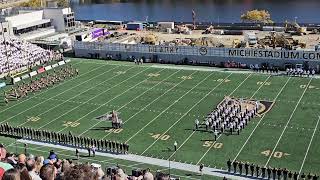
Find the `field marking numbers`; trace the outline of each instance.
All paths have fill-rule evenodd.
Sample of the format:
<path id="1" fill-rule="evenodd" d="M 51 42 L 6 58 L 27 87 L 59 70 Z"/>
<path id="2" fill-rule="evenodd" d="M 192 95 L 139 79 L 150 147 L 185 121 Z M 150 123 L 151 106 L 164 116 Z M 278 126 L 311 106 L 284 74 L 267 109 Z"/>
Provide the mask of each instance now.
<path id="1" fill-rule="evenodd" d="M 242 151 L 243 149 L 246 145 L 253 134 L 257 128 L 264 118 L 266 114 L 263 114 L 263 115 L 259 121 L 256 125 L 255 128 L 254 128 L 245 142 L 242 146 L 240 150 L 238 152 L 234 159 L 231 161 L 234 162 L 236 160 Z M 274 104 L 275 103 L 277 99 L 282 92 L 283 90 L 286 86 L 291 78 L 292 77 L 289 77 L 286 82 L 276 96 L 273 100 Z"/>
<path id="2" fill-rule="evenodd" d="M 300 85 L 299 87 L 302 89 L 308 88 L 311 89 L 319 89 L 315 87 L 316 86 L 308 85 Z"/>
<path id="3" fill-rule="evenodd" d="M 317 130 L 318 125 L 319 123 L 320 117 L 319 115 L 318 120 L 316 124 L 315 128 L 310 141 L 306 152 L 302 163 L 299 171 L 299 173 L 300 175 L 302 170 L 307 156 L 313 140 L 315 133 Z"/>
<path id="4" fill-rule="evenodd" d="M 182 118 L 183 118 L 195 107 L 204 99 L 210 94 L 218 87 L 223 83 L 223 81 L 218 84 L 212 89 L 196 103 L 186 112 L 166 130 L 163 134 L 165 134 L 173 127 L 179 122 L 180 122 Z M 144 150 L 141 155 L 142 155 L 154 145 L 157 141 L 156 139 L 155 141 Z M 209 74 L 209 76 L 208 76 L 201 81 L 194 87 L 191 89 L 189 90 L 191 91 L 197 86 L 201 83 L 205 81 L 208 77 L 212 75 L 213 74 Z M 226 77 L 225 78 L 225 79 L 229 78 L 233 73 L 231 73 Z M 190 92 L 188 91 L 185 95 L 186 95 Z"/>
<path id="5" fill-rule="evenodd" d="M 280 136 L 273 149 L 271 154 L 273 154 L 279 143 L 290 122 L 296 110 L 308 88 L 305 88 L 296 105 L 289 118 Z M 266 163 L 265 162 L 265 166 L 267 166 L 269 162 L 270 161 L 272 156 L 269 156 L 269 157 Z M 308 87 L 310 84 L 313 78 L 310 78 L 310 79 L 306 87 Z"/>
<path id="6" fill-rule="evenodd" d="M 226 79 L 220 79 L 222 78 L 215 80 L 212 81 L 221 82 L 227 83 L 231 81 L 232 80 Z M 251 75 L 251 74 L 250 73 L 250 75 Z"/>
<path id="7" fill-rule="evenodd" d="M 27 122 L 36 122 L 40 120 L 41 118 L 37 116 L 27 116 Z"/>
<path id="8" fill-rule="evenodd" d="M 150 133 L 148 134 L 154 139 L 159 139 L 165 141 L 169 139 L 170 137 L 170 135 L 164 134 L 158 134 L 160 133 L 156 134 Z"/>
<path id="9" fill-rule="evenodd" d="M 174 156 L 177 151 L 191 138 L 194 134 L 196 131 L 193 131 L 184 141 L 177 149 L 178 150 L 174 152 L 173 152 L 167 160 L 168 160 L 173 156 Z M 236 88 L 228 95 L 231 96 L 245 81 L 250 77 L 251 77 L 252 74 L 249 74 Z M 210 95 L 212 93 L 211 91 Z"/>
<path id="10" fill-rule="evenodd" d="M 258 85 L 270 86 L 271 84 L 271 82 L 266 82 L 258 81 L 257 84 Z"/>
<path id="11" fill-rule="evenodd" d="M 104 131 L 108 133 L 113 133 L 118 134 L 122 132 L 124 130 L 121 128 L 119 129 L 109 129 Z"/>
<path id="12" fill-rule="evenodd" d="M 24 100 L 17 103 L 5 109 L 4 109 L 1 111 L 0 112 L 1 113 L 16 106 L 33 98 L 37 97 L 42 94 L 48 91 L 56 88 L 66 83 L 71 81 L 72 80 L 77 79 L 83 76 L 100 68 L 107 66 L 109 64 L 104 65 L 106 66 L 101 66 L 93 69 L 89 71 L 74 78 L 66 80 L 67 81 L 62 82 L 55 86 L 51 88 L 45 90 L 35 95 L 30 97 L 31 98 L 24 99 Z M 69 90 L 71 89 L 67 89 L 66 89 L 63 93 Z M 77 63 L 73 65 L 79 64 L 80 63 Z M 72 89 L 76 87 L 72 87 L 71 90 Z M 80 85 L 83 83 L 78 84 Z"/>
<path id="13" fill-rule="evenodd" d="M 127 72 L 125 71 L 118 71 L 114 73 L 118 75 L 124 74 Z"/>
<path id="14" fill-rule="evenodd" d="M 62 126 L 68 127 L 72 127 L 73 128 L 78 126 L 81 124 L 78 122 L 68 121 L 64 121 Z"/>
<path id="15" fill-rule="evenodd" d="M 190 75 L 188 76 L 182 76 L 178 78 L 185 80 L 190 80 L 194 78 Z"/>
<path id="16" fill-rule="evenodd" d="M 290 155 L 290 154 L 279 151 L 273 153 L 273 155 L 271 154 L 271 150 L 267 150 L 263 151 L 260 153 L 266 156 L 273 156 L 275 158 L 279 158 L 279 159 L 283 157 L 283 156 L 287 156 Z"/>
<path id="17" fill-rule="evenodd" d="M 202 146 L 205 147 L 210 148 L 212 145 L 214 149 L 221 149 L 223 147 L 223 143 L 215 143 L 212 141 L 205 141 Z"/>
<path id="18" fill-rule="evenodd" d="M 42 112 L 39 114 L 37 115 L 40 116 L 52 110 L 52 109 L 56 109 L 55 108 L 60 106 L 72 99 L 79 96 L 84 93 L 87 92 L 92 89 L 100 85 L 113 78 L 117 76 L 113 76 L 113 77 L 107 79 L 92 87 L 88 89 L 83 92 L 80 93 L 75 96 L 73 96 L 69 98 L 65 101 L 52 107 L 47 110 Z M 104 74 L 114 69 L 116 68 L 114 68 L 110 69 L 111 70 L 105 72 L 105 73 L 102 74 Z M 48 99 L 47 100 L 55 98 L 54 97 L 54 96 Z M 19 125 L 20 126 L 21 126 L 25 124 L 26 122 Z M 99 74 L 97 77 L 100 76 Z M 43 102 L 45 102 L 44 100 Z"/>
<path id="19" fill-rule="evenodd" d="M 150 73 L 146 76 L 153 77 L 157 77 L 161 75 L 158 73 Z"/>
<path id="20" fill-rule="evenodd" d="M 59 96 L 64 93 L 70 90 L 80 86 L 83 84 L 88 82 L 95 78 L 100 76 L 120 66 L 116 66 L 115 68 L 111 68 L 110 70 L 98 75 L 91 78 L 78 84 L 79 85 L 73 86 L 73 87 L 63 91 L 62 92 L 43 101 L 42 102 L 30 107 L 29 108 L 19 112 L 19 113 L 16 114 L 7 119 L 0 122 L 1 123 L 7 122 L 9 120 L 23 113 L 28 111 L 29 110 L 38 106 L 54 98 Z M 50 107 L 50 109 L 49 112 L 51 109 Z M 59 106 L 58 104 L 57 106 Z M 54 107 L 56 107 L 55 105 Z"/>

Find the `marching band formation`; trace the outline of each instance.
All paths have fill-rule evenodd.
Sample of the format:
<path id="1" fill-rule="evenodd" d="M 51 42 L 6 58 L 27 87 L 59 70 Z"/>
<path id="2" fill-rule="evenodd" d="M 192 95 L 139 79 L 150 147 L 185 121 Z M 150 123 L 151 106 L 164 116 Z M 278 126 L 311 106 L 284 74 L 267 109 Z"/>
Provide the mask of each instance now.
<path id="1" fill-rule="evenodd" d="M 237 101 L 228 97 L 227 97 L 210 113 L 209 113 L 205 120 L 204 124 L 207 131 L 211 130 L 214 134 L 215 140 L 217 139 L 218 134 L 220 134 L 228 132 L 231 134 L 236 131 L 239 136 L 241 130 L 245 128 L 245 127 L 252 118 L 256 115 L 258 111 L 259 103 L 255 101 L 254 107 L 250 109 L 246 104 L 245 106 L 247 107 L 243 107 L 243 100 Z M 199 121 L 197 118 L 195 121 L 195 130 L 199 130 Z"/>
<path id="2" fill-rule="evenodd" d="M 46 89 L 59 83 L 63 81 L 68 78 L 71 78 L 79 74 L 79 73 L 78 69 L 74 68 L 70 65 L 63 68 L 62 68 L 56 72 L 55 69 L 52 74 L 47 73 L 47 74 L 41 77 L 34 80 L 32 80 L 28 83 L 23 82 L 21 85 L 17 85 L 16 87 L 12 87 L 8 92 L 4 91 L 4 101 L 6 105 L 10 102 L 8 101 L 18 100 L 21 98 L 29 96 L 28 95 L 28 94 L 37 92 L 43 89 Z"/>

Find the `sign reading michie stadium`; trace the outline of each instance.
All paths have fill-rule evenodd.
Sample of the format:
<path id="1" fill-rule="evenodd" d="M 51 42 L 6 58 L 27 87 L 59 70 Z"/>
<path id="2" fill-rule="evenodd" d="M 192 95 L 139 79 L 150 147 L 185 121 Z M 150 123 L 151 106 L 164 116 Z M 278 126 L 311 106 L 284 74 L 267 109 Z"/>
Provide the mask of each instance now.
<path id="1" fill-rule="evenodd" d="M 257 49 L 229 49 L 228 54 L 229 57 L 238 57 L 257 58 L 261 58 L 280 59 L 295 59 L 314 60 L 320 60 L 320 52 L 310 51 L 293 51 L 277 50 Z"/>
<path id="2" fill-rule="evenodd" d="M 108 43 L 100 42 L 83 42 L 75 41 L 75 51 L 90 53 L 94 50 L 95 51 L 101 51 L 101 53 L 105 53 L 105 51 L 124 52 L 130 53 L 131 52 L 147 54 L 165 54 L 172 55 L 191 56 L 220 57 L 232 58 L 243 58 L 266 59 L 296 60 L 320 60 L 320 52 L 314 51 L 290 50 L 259 49 L 239 48 L 219 48 L 200 46 L 175 46 L 155 45 L 133 44 Z"/>

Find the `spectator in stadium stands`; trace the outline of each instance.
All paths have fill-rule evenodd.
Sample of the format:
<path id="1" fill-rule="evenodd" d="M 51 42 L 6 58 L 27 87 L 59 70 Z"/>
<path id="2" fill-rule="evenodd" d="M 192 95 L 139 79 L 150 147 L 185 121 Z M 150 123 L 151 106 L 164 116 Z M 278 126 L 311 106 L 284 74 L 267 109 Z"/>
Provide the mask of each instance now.
<path id="1" fill-rule="evenodd" d="M 49 163 L 51 162 L 49 161 L 44 160 L 44 165 L 43 165 L 40 170 L 40 178 L 43 180 L 55 180 L 56 176 L 56 169 L 54 165 Z"/>
<path id="2" fill-rule="evenodd" d="M 4 40 L 0 41 L 0 74 L 16 71 L 22 68 L 30 68 L 37 65 L 38 63 L 43 64 L 53 60 L 60 60 L 64 57 L 59 53 L 56 53 L 52 51 L 46 50 L 38 46 L 14 37 L 8 37 L 5 42 Z"/>
<path id="3" fill-rule="evenodd" d="M 7 170 L 4 174 L 2 178 L 2 180 L 20 180 L 21 178 L 21 177 L 20 173 L 18 169 L 11 169 Z"/>
<path id="4" fill-rule="evenodd" d="M 18 157 L 18 165 L 20 168 L 25 167 L 26 163 L 25 165 L 26 161 L 26 156 L 24 154 L 20 154 Z"/>
<path id="5" fill-rule="evenodd" d="M 143 180 L 154 180 L 154 176 L 153 176 L 151 172 L 150 174 L 150 170 L 148 167 L 147 169 L 143 171 Z"/>
<path id="6" fill-rule="evenodd" d="M 39 156 L 35 158 L 35 168 L 37 169 L 35 171 L 38 175 L 40 172 L 40 170 L 43 165 L 44 157 L 43 156 Z"/>
<path id="7" fill-rule="evenodd" d="M 28 161 L 27 159 L 26 165 L 27 171 L 28 169 L 29 174 L 32 179 L 33 180 L 41 180 L 40 176 L 37 174 L 36 169 L 36 161 L 33 159 L 29 159 Z"/>
<path id="8" fill-rule="evenodd" d="M 65 173 L 62 179 L 65 180 L 94 180 L 98 179 L 97 172 L 92 170 L 92 169 L 89 165 L 85 165 L 84 164 L 80 165 L 77 165 L 71 168 L 67 171 Z"/>
<path id="9" fill-rule="evenodd" d="M 21 180 L 32 180 L 32 178 L 30 176 L 28 171 L 26 167 L 22 167 L 24 168 L 20 169 L 20 174 L 21 178 L 20 176 Z"/>

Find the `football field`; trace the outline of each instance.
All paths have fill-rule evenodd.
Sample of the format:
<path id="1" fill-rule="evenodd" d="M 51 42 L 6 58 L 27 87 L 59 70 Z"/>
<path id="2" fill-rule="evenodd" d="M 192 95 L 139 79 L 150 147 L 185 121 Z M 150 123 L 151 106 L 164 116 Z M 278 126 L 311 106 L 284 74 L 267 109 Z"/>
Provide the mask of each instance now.
<path id="1" fill-rule="evenodd" d="M 106 139 L 121 142 L 127 142 L 130 146 L 130 152 L 135 154 L 191 164 L 198 165 L 202 163 L 206 166 L 226 169 L 226 161 L 230 159 L 279 168 L 286 168 L 292 171 L 316 174 L 320 174 L 320 134 L 319 130 L 320 108 L 320 79 L 279 76 L 265 74 L 243 73 L 233 71 L 213 70 L 207 67 L 163 65 L 166 69 L 159 65 L 151 64 L 137 65 L 127 62 L 76 59 L 72 59 L 73 66 L 79 69 L 79 76 L 37 93 L 19 101 L 12 102 L 7 106 L 0 104 L 0 123 L 8 122 L 10 125 L 31 127 L 35 129 L 44 129 L 57 132 L 70 132 L 79 136 L 87 136 L 98 139 Z M 254 118 L 239 135 L 221 135 L 214 141 L 213 133 L 205 131 L 203 127 L 198 131 L 193 131 L 195 118 L 201 122 L 226 96 L 253 100 L 273 102 L 271 109 L 266 113 Z M 113 110 L 117 111 L 124 123 L 122 129 L 112 129 L 110 122 L 98 120 L 97 117 L 111 112 Z M 172 149 L 175 141 L 179 144 L 177 152 L 167 150 Z"/>

